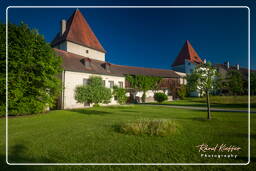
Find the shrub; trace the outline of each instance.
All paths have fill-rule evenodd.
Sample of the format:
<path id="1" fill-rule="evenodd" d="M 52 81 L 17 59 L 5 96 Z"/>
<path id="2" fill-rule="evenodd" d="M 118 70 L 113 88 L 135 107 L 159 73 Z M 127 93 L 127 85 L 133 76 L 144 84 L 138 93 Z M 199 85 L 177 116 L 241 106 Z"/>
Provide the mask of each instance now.
<path id="1" fill-rule="evenodd" d="M 88 85 L 80 86 L 76 87 L 75 92 L 75 99 L 80 103 L 84 103 L 93 104 L 91 103 L 97 104 L 94 106 L 98 106 L 99 103 L 105 103 L 105 104 L 109 103 L 112 96 L 111 89 L 109 88 L 104 87 L 101 77 L 93 76 L 91 77 L 90 77 L 88 81 Z"/>
<path id="2" fill-rule="evenodd" d="M 155 93 L 154 96 L 154 100 L 158 102 L 158 103 L 162 103 L 162 102 L 167 100 L 168 98 L 168 96 L 166 94 L 162 93 Z"/>
<path id="3" fill-rule="evenodd" d="M 113 89 L 113 95 L 116 97 L 119 104 L 123 104 L 127 102 L 128 97 L 126 95 L 126 89 L 117 87 L 118 86 L 114 86 Z"/>
<path id="4" fill-rule="evenodd" d="M 122 124 L 120 127 L 120 132 L 128 134 L 137 135 L 142 135 L 144 134 L 152 136 L 167 136 L 175 133 L 176 132 L 177 126 L 176 122 L 169 120 L 159 119 L 161 120 L 153 120 L 146 119 L 142 120 L 138 120 L 133 122 Z"/>
<path id="5" fill-rule="evenodd" d="M 178 90 L 177 92 L 178 96 L 180 99 L 184 99 L 187 93 L 187 89 L 185 85 L 182 85 Z"/>

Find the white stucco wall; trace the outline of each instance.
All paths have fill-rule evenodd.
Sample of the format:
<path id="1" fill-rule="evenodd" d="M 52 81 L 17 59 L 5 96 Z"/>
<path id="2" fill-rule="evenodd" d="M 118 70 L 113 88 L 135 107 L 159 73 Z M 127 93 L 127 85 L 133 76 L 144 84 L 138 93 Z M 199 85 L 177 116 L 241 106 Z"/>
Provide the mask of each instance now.
<path id="1" fill-rule="evenodd" d="M 104 81 L 105 79 L 106 84 L 106 88 L 110 86 L 108 81 L 114 81 L 114 84 L 118 86 L 119 84 L 118 82 L 122 81 L 124 86 L 125 84 L 125 77 L 121 77 L 105 75 L 99 75 L 86 73 L 67 71 L 62 71 L 65 72 L 64 80 L 64 98 L 63 96 L 64 104 L 64 109 L 81 108 L 87 107 L 82 103 L 77 103 L 74 97 L 75 94 L 74 93 L 76 87 L 80 85 L 83 85 L 83 80 L 84 78 L 87 79 L 91 76 L 101 76 Z M 114 100 L 114 96 L 111 100 L 111 103 L 109 103 L 110 105 L 117 104 L 119 104 Z"/>
<path id="2" fill-rule="evenodd" d="M 103 61 L 105 61 L 105 53 L 83 46 L 67 41 L 67 49 L 66 51 L 76 54 L 87 57 L 98 60 Z M 85 52 L 88 50 L 88 53 Z"/>
<path id="3" fill-rule="evenodd" d="M 179 75 L 180 76 L 179 81 L 181 85 L 186 85 L 187 83 L 186 77 L 186 73 L 180 72 L 175 71 L 175 73 Z"/>

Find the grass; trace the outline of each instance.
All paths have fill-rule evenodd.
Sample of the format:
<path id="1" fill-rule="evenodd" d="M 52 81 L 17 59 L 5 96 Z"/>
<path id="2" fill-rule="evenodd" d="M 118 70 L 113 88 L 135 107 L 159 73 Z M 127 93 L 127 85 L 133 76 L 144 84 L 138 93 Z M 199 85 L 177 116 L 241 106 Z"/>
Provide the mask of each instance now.
<path id="1" fill-rule="evenodd" d="M 130 122 L 126 122 L 120 125 L 119 131 L 122 133 L 130 134 L 135 135 L 142 135 L 159 136 L 167 136 L 173 134 L 175 134 L 177 131 L 177 127 L 178 127 L 177 123 L 171 120 L 163 119 L 142 119 L 138 120 Z"/>
<path id="2" fill-rule="evenodd" d="M 27 162 L 54 163 L 59 162 L 64 163 L 69 162 L 78 163 L 82 162 L 89 163 L 95 162 L 102 163 L 175 163 L 179 162 L 186 163 L 212 163 L 216 162 L 225 163 L 246 163 L 248 146 L 247 135 L 248 128 L 247 113 L 242 113 L 212 112 L 213 118 L 211 121 L 205 120 L 207 112 L 181 109 L 173 109 L 163 106 L 136 106 L 102 107 L 97 107 L 86 109 L 52 111 L 46 114 L 42 114 L 20 117 L 14 117 L 9 119 L 9 162 L 16 162 L 14 163 Z M 173 121 L 182 127 L 177 134 L 169 136 L 151 136 L 145 135 L 139 136 L 120 133 L 116 128 L 116 125 L 130 121 L 136 121 L 145 118 L 156 120 L 167 119 Z M 179 170 L 183 169 L 190 170 L 210 170 L 214 169 L 231 170 L 241 170 L 241 166 L 227 166 L 223 168 L 220 166 L 209 166 L 211 167 L 197 166 L 186 167 L 180 166 L 55 166 L 46 166 L 42 167 L 32 166 L 11 166 L 3 165 L 5 170 L 72 170 L 90 169 L 101 170 L 169 170 Z M 218 159 L 214 158 L 201 158 L 196 146 L 205 143 L 211 146 L 222 143 L 241 147 L 241 151 L 232 153 L 239 156 L 237 159 L 225 158 Z M 251 128 L 251 137 L 252 149 L 256 149 L 256 129 Z M 1 161 L 5 160 L 4 144 L 5 140 L 0 142 L 1 151 L 0 155 Z M 256 119 L 256 115 L 252 113 L 251 122 L 255 123 Z M 256 167 L 255 163 L 244 167 L 250 169 Z M 256 156 L 256 151 L 254 150 L 251 155 L 254 161 Z M 1 125 L 5 125 L 5 118 L 0 119 Z M 4 132 L 3 126 L 1 127 L 2 134 Z"/>
<path id="3" fill-rule="evenodd" d="M 211 107 L 214 108 L 233 109 L 240 109 L 247 110 L 248 108 L 248 96 L 211 96 L 210 99 Z M 182 106 L 186 106 L 203 107 L 207 107 L 206 102 L 206 98 L 204 97 L 201 98 L 197 97 L 187 97 L 183 100 L 178 100 L 167 102 L 163 102 L 163 104 L 173 105 Z M 251 108 L 252 110 L 256 110 L 256 96 L 251 96 Z"/>

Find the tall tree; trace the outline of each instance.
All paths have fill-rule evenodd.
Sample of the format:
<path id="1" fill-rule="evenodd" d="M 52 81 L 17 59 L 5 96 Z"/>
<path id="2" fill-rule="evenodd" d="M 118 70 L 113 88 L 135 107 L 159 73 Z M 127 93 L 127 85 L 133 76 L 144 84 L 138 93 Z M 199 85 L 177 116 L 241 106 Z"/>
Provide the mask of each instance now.
<path id="1" fill-rule="evenodd" d="M 239 71 L 235 70 L 229 70 L 227 74 L 228 87 L 230 92 L 234 95 L 241 95 L 243 92 L 243 85 L 244 81 L 242 77 L 242 75 Z"/>
<path id="2" fill-rule="evenodd" d="M 208 113 L 207 117 L 210 121 L 211 117 L 210 106 L 210 94 L 214 89 L 215 86 L 216 88 L 216 76 L 217 72 L 215 68 L 212 67 L 210 63 L 205 63 L 207 64 L 202 64 L 197 66 L 193 71 L 192 73 L 187 76 L 187 84 L 191 92 L 192 91 L 196 91 L 200 93 L 200 94 L 204 94 L 206 95 L 207 109 L 207 113 Z"/>
<path id="3" fill-rule="evenodd" d="M 48 107 L 54 106 L 57 95 L 58 96 L 61 89 L 61 83 L 57 76 L 61 71 L 61 58 L 55 55 L 55 53 L 50 46 L 45 40 L 36 30 L 32 30 L 25 24 L 21 23 L 20 25 L 8 24 L 8 104 L 9 114 L 19 115 L 22 114 L 29 114 L 43 112 Z M 2 37 L 5 37 L 5 24 L 0 24 L 1 46 L 1 52 L 5 52 L 5 42 L 3 45 Z M 4 56 L 1 55 L 1 61 L 6 61 Z M 3 88 L 3 83 L 2 78 L 0 83 Z M 1 110 L 3 105 L 2 98 L 1 99 Z M 4 93 L 1 88 L 1 97 Z"/>
<path id="4" fill-rule="evenodd" d="M 255 95 L 256 93 L 256 72 L 251 72 L 250 77 L 250 87 L 251 95 Z"/>
<path id="5" fill-rule="evenodd" d="M 156 89 L 158 84 L 161 79 L 160 77 L 151 76 L 139 75 L 128 75 L 127 74 L 126 79 L 129 83 L 131 87 L 132 88 L 136 91 L 135 92 L 139 91 L 143 91 L 142 102 L 145 102 L 146 96 L 146 91 L 150 90 L 154 90 Z"/>
<path id="6" fill-rule="evenodd" d="M 111 89 L 109 88 L 104 87 L 103 82 L 101 77 L 95 76 L 89 77 L 88 84 L 86 85 L 76 87 L 75 92 L 75 99 L 80 103 L 88 103 L 89 105 L 93 103 L 97 106 L 100 104 L 98 103 L 105 103 L 105 104 L 109 103 L 112 96 Z"/>

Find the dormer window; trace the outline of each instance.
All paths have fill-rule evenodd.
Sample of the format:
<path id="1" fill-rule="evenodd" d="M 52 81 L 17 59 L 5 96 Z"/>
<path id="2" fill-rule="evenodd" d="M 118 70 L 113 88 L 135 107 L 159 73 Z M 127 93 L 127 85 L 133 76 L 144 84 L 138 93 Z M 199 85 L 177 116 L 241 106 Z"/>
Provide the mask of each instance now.
<path id="1" fill-rule="evenodd" d="M 110 63 L 106 63 L 108 62 L 104 63 L 104 67 L 107 72 L 110 72 Z"/>
<path id="2" fill-rule="evenodd" d="M 83 64 L 86 70 L 87 69 L 91 69 L 91 60 L 88 58 L 83 58 L 81 61 Z"/>

